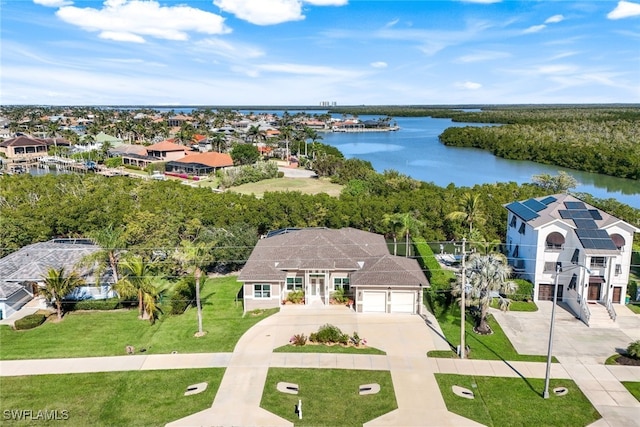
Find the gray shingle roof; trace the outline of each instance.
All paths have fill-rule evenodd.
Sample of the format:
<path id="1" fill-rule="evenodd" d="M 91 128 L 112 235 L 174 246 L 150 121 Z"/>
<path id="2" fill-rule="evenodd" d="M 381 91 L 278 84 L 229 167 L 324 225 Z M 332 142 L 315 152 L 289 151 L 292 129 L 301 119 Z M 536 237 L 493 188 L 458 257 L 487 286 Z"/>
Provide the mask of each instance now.
<path id="1" fill-rule="evenodd" d="M 284 281 L 288 270 L 343 270 L 357 272 L 353 274 L 352 284 L 357 285 L 353 282 L 359 273 L 360 284 L 411 285 L 429 285 L 416 260 L 396 257 L 389 254 L 387 244 L 383 236 L 351 228 L 331 229 L 316 228 L 293 231 L 260 240 L 257 244 L 239 276 L 239 281 Z"/>
<path id="2" fill-rule="evenodd" d="M 3 282 L 1 283 L 0 284 L 0 300 L 5 300 L 12 296 L 14 294 L 20 291 L 25 288 L 21 285 L 16 283 L 11 283 Z"/>
<path id="3" fill-rule="evenodd" d="M 94 268 L 79 268 L 77 265 L 83 257 L 100 250 L 98 246 L 85 239 L 55 239 L 45 242 L 41 242 L 29 245 L 0 259 L 0 277 L 2 283 L 11 282 L 40 282 L 51 267 L 57 269 L 64 267 L 66 271 L 77 270 L 88 283 L 95 283 Z M 108 282 L 112 277 L 102 277 Z"/>

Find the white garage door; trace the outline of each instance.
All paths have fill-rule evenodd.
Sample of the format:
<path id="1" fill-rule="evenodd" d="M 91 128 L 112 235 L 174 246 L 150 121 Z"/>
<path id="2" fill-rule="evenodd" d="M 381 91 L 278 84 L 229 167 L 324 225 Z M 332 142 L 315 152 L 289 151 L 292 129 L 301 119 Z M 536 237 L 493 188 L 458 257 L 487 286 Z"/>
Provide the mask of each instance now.
<path id="1" fill-rule="evenodd" d="M 415 293 L 411 292 L 401 292 L 397 291 L 391 293 L 391 313 L 414 313 L 414 305 Z"/>
<path id="2" fill-rule="evenodd" d="M 374 291 L 363 291 L 363 312 L 374 313 L 382 313 L 386 312 L 386 292 Z"/>

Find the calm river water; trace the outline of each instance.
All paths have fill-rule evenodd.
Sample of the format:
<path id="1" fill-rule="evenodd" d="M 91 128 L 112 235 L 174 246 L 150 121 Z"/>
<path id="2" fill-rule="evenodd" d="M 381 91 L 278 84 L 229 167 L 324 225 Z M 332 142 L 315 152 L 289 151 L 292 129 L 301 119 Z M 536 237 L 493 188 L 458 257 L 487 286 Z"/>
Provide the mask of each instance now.
<path id="1" fill-rule="evenodd" d="M 322 133 L 322 142 L 335 146 L 348 158 L 354 157 L 369 161 L 378 172 L 393 169 L 418 180 L 434 183 L 443 187 L 453 183 L 457 186 L 472 186 L 477 184 L 513 181 L 520 184 L 531 181 L 533 175 L 548 173 L 554 175 L 563 170 L 575 177 L 581 183 L 574 191 L 589 193 L 598 198 L 613 198 L 636 208 L 640 208 L 640 181 L 616 178 L 603 175 L 583 172 L 526 161 L 504 160 L 480 149 L 448 147 L 439 142 L 438 137 L 447 127 L 458 126 L 484 126 L 480 124 L 455 123 L 448 119 L 436 119 L 428 117 L 398 118 L 394 119 L 400 127 L 400 131 L 392 132 L 358 133 Z M 360 116 L 363 120 L 376 117 Z"/>

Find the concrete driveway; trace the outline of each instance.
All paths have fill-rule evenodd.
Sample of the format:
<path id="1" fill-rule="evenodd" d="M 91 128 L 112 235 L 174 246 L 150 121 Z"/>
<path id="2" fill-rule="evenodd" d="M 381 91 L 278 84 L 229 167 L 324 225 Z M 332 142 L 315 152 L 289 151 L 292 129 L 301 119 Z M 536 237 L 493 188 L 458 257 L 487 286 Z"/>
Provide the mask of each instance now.
<path id="1" fill-rule="evenodd" d="M 171 426 L 213 425 L 236 426 L 291 426 L 290 422 L 266 411 L 259 407 L 268 369 L 272 366 L 286 367 L 372 369 L 390 370 L 397 400 L 398 409 L 369 422 L 366 426 L 478 426 L 479 424 L 447 411 L 434 376 L 435 362 L 426 357 L 426 352 L 436 348 L 431 331 L 421 317 L 414 315 L 358 314 L 342 306 L 324 306 L 316 308 L 305 306 L 283 306 L 280 312 L 262 321 L 249 330 L 238 342 L 226 372 L 211 408 L 169 424 Z M 272 349 L 288 344 L 291 335 L 301 333 L 308 335 L 326 322 L 339 327 L 343 332 L 351 334 L 355 331 L 372 346 L 388 352 L 386 356 L 355 355 L 309 355 L 272 353 Z"/>

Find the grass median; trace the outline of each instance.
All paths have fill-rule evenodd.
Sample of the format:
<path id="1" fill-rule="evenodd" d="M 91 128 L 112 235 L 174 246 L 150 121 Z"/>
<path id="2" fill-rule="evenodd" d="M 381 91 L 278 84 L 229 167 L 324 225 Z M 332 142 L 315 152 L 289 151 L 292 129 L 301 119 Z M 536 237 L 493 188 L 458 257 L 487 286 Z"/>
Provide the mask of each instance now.
<path id="1" fill-rule="evenodd" d="M 219 368 L 203 369 L 118 372 L 82 374 L 46 375 L 13 377 L 1 377 L 3 425 L 25 426 L 29 425 L 58 426 L 160 426 L 210 407 L 220 384 L 225 369 Z M 209 385 L 204 392 L 189 396 L 184 396 L 187 386 L 205 381 Z M 39 410 L 45 412 L 50 416 L 54 415 L 59 419 L 46 421 L 37 418 Z"/>

